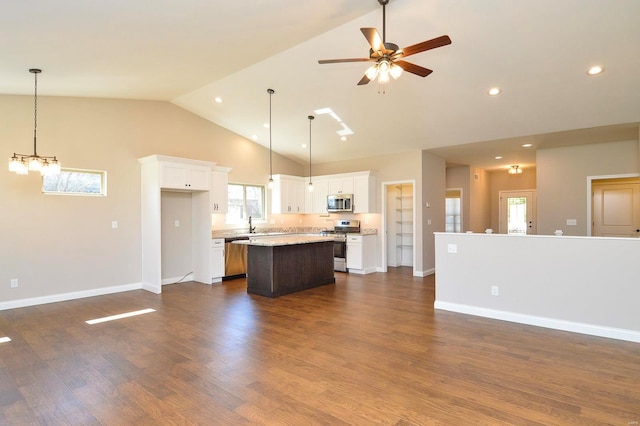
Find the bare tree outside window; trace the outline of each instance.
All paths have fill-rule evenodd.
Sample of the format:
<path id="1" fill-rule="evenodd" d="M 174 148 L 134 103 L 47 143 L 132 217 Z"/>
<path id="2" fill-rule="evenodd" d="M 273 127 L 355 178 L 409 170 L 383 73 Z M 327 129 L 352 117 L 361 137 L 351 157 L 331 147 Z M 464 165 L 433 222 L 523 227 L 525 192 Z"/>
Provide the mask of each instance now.
<path id="1" fill-rule="evenodd" d="M 87 195 L 106 195 L 106 171 L 95 171 L 66 169 L 62 169 L 60 174 L 53 176 L 47 176 L 43 177 L 43 192 L 49 194 Z"/>

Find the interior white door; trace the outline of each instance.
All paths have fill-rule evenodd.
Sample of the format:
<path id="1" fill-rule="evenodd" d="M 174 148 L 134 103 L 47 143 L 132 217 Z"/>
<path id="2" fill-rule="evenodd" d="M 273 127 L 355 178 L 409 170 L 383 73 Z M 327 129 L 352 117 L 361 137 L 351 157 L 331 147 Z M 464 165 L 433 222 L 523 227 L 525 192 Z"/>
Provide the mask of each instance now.
<path id="1" fill-rule="evenodd" d="M 633 181 L 625 181 L 615 180 L 594 182 L 592 186 L 592 235 L 607 237 L 640 237 L 640 183 L 637 179 Z"/>
<path id="2" fill-rule="evenodd" d="M 536 209 L 536 190 L 523 190 L 521 191 L 500 191 L 499 196 L 500 197 L 499 232 L 505 234 L 535 235 L 537 232 L 536 217 L 535 219 Z"/>

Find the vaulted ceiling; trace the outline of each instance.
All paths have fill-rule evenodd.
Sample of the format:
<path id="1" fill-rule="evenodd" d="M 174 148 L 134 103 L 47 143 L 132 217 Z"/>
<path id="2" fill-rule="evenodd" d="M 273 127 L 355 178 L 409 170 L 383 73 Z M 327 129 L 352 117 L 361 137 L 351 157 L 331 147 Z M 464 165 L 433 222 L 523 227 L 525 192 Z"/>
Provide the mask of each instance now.
<path id="1" fill-rule="evenodd" d="M 369 64 L 363 62 L 318 65 L 318 59 L 367 57 L 369 47 L 359 28 L 374 27 L 382 31 L 382 9 L 377 0 L 339 0 L 319 2 L 292 0 L 251 1 L 183 0 L 176 2 L 113 0 L 108 2 L 24 0 L 0 3 L 0 94 L 32 94 L 33 80 L 27 69 L 40 67 L 39 95 L 166 100 L 268 147 L 269 96 L 266 89 L 272 88 L 272 149 L 303 164 L 308 160 L 309 114 L 317 115 L 312 125 L 313 162 L 358 158 L 429 148 L 449 161 L 492 169 L 514 163 L 533 164 L 536 147 L 605 141 L 637 139 L 640 116 L 640 3 L 636 0 L 540 0 L 524 2 L 509 0 L 390 0 L 387 9 L 386 39 L 403 47 L 445 34 L 450 36 L 453 44 L 411 56 L 410 61 L 435 71 L 425 79 L 408 73 L 382 87 L 373 82 L 365 86 L 356 86 Z M 585 71 L 595 63 L 605 67 L 604 74 L 589 77 Z M 354 133 L 342 142 L 337 132 L 346 127 Z M 493 87 L 501 87 L 502 93 L 491 98 L 486 92 Z M 318 114 L 313 111 L 330 107 L 334 114 Z M 532 142 L 532 149 L 522 150 L 523 142 Z"/>

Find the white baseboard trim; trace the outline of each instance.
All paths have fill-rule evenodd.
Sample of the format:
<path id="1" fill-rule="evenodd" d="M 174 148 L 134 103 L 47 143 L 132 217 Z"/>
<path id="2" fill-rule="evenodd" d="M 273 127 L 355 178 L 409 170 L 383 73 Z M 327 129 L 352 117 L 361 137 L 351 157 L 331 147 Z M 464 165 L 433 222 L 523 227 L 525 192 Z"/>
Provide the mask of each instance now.
<path id="1" fill-rule="evenodd" d="M 136 283 L 130 284 L 74 292 L 64 293 L 46 296 L 16 300 L 4 302 L 0 302 L 0 310 L 12 309 L 38 305 L 58 302 L 90 297 L 141 289 L 143 288 L 142 283 Z"/>
<path id="2" fill-rule="evenodd" d="M 595 336 L 640 343 L 640 331 L 621 329 L 603 326 L 543 317 L 504 311 L 446 302 L 436 300 L 434 304 L 435 309 L 443 310 L 489 318 L 518 323 L 571 332 Z"/>
<path id="3" fill-rule="evenodd" d="M 349 271 L 349 273 L 364 275 L 367 274 L 374 273 L 377 271 L 375 267 L 370 267 L 372 268 L 360 269 L 354 269 L 350 268 Z"/>
<path id="4" fill-rule="evenodd" d="M 195 280 L 193 278 L 193 273 L 191 273 L 186 276 L 175 277 L 167 278 L 162 279 L 161 282 L 162 285 L 166 285 L 175 284 L 179 282 L 191 281 Z"/>
<path id="5" fill-rule="evenodd" d="M 414 276 L 419 277 L 425 277 L 430 275 L 435 274 L 435 268 L 433 268 L 423 271 L 416 271 L 414 272 Z"/>

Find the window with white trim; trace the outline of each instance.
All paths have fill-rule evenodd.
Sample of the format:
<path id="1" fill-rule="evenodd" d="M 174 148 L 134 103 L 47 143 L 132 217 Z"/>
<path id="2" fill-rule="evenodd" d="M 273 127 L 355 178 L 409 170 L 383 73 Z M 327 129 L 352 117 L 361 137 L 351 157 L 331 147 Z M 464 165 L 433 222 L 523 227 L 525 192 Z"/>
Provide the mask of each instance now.
<path id="1" fill-rule="evenodd" d="M 263 220 L 266 218 L 265 209 L 265 187 L 260 185 L 236 184 L 228 183 L 228 203 L 227 222 L 238 222 L 246 220 L 251 216 L 253 220 Z"/>
<path id="2" fill-rule="evenodd" d="M 43 177 L 43 193 L 48 194 L 72 195 L 95 196 L 106 196 L 106 171 L 99 171 L 63 168 L 60 174 L 56 175 Z"/>

